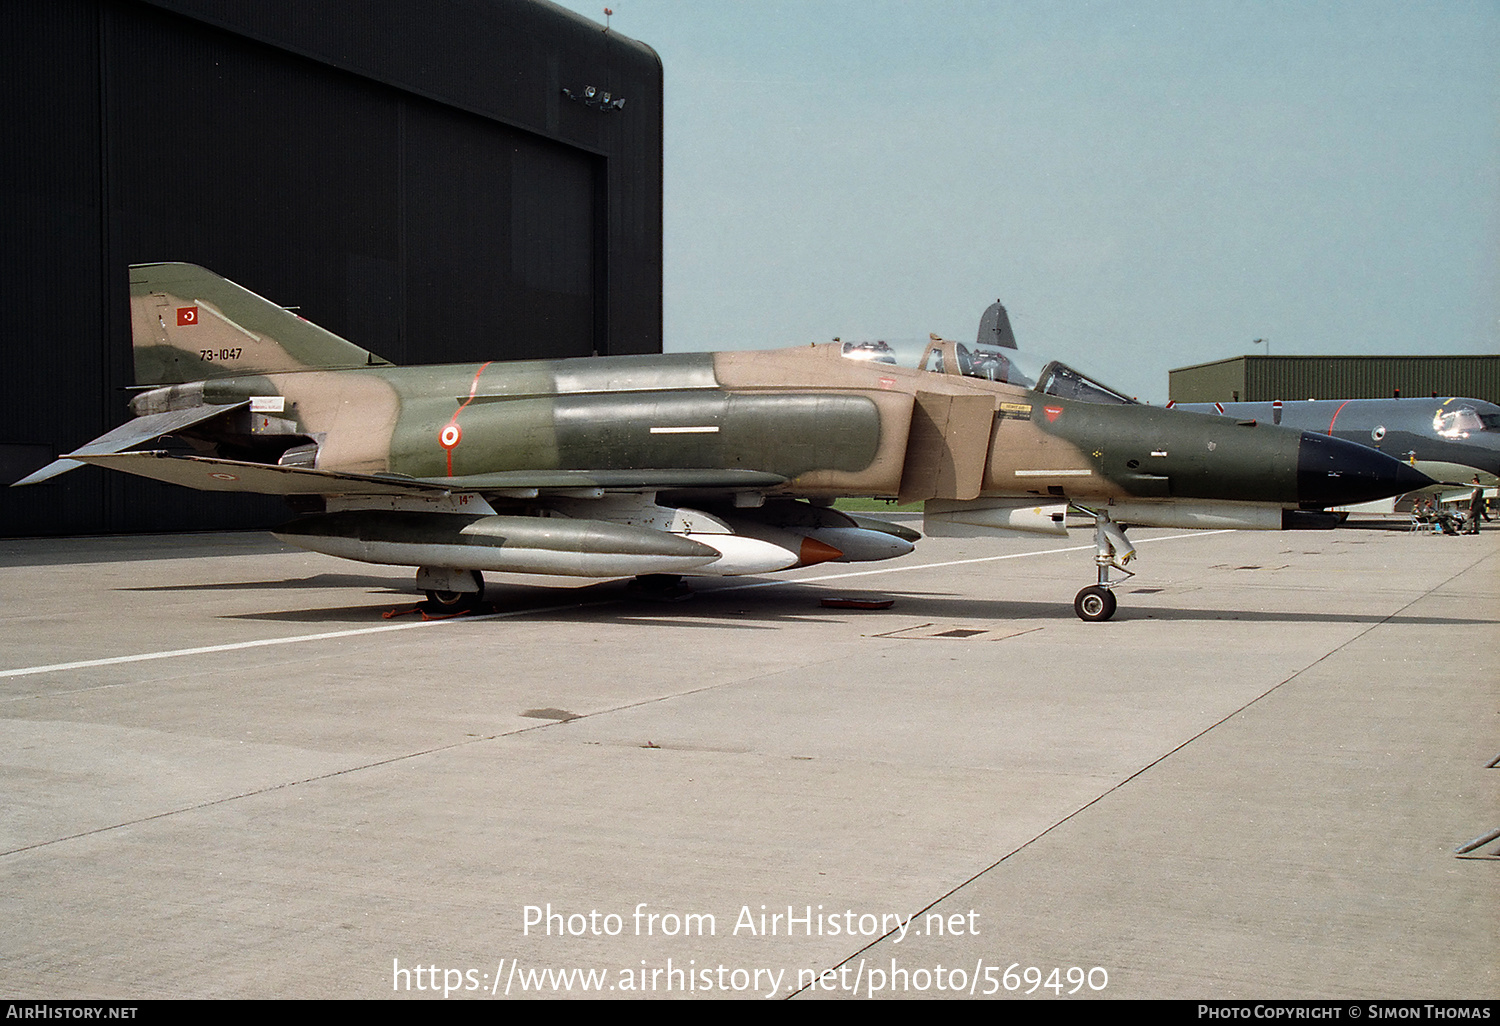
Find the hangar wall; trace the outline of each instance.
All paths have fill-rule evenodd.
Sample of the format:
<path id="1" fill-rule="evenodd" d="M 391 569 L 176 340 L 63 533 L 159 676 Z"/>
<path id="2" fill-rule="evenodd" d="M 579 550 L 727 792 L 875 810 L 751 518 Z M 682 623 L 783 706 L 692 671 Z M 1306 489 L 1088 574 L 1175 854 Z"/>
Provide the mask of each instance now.
<path id="1" fill-rule="evenodd" d="M 8 301 L 0 304 L 0 341 L 12 367 L 0 421 L 0 483 L 7 483 L 125 420 L 131 376 L 127 265 L 178 259 L 202 264 L 399 364 L 660 352 L 662 67 L 653 50 L 553 5 L 532 0 L 374 0 L 310 5 L 289 0 L 9 0 L 0 16 L 0 103 L 9 142 L 0 158 L 0 262 Z M 0 533 L 14 535 L 267 526 L 287 517 L 278 499 L 199 494 L 85 467 L 44 485 L 0 493 Z M 606 111 L 569 100 L 590 84 L 627 99 L 624 109 Z"/>
<path id="2" fill-rule="evenodd" d="M 1169 398 L 1176 402 L 1212 402 L 1368 398 L 1390 398 L 1398 392 L 1404 397 L 1460 396 L 1500 403 L 1500 356 L 1262 356 L 1248 355 L 1169 371 Z"/>

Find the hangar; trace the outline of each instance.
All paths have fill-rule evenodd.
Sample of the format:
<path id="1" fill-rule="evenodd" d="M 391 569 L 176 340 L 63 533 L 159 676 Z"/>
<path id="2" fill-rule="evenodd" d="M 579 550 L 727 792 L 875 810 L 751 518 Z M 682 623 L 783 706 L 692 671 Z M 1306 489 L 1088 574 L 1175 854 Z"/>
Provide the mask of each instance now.
<path id="1" fill-rule="evenodd" d="M 9 301 L 0 305 L 0 333 L 12 380 L 0 419 L 0 482 L 8 483 L 124 420 L 131 378 L 127 265 L 176 259 L 201 264 L 400 364 L 659 352 L 661 348 L 662 68 L 654 50 L 554 5 L 536 0 L 371 0 L 335 6 L 284 0 L 12 0 L 0 16 L 0 102 L 8 137 L 0 162 L 0 259 Z M 24 493 L 0 489 L 0 534 L 19 535 L 261 527 L 286 518 L 281 502 L 265 497 L 206 495 L 86 468 Z"/>
<path id="2" fill-rule="evenodd" d="M 1500 355 L 1408 356 L 1272 356 L 1246 355 L 1169 371 L 1169 398 L 1175 402 L 1265 402 L 1277 400 L 1460 396 L 1500 403 Z"/>

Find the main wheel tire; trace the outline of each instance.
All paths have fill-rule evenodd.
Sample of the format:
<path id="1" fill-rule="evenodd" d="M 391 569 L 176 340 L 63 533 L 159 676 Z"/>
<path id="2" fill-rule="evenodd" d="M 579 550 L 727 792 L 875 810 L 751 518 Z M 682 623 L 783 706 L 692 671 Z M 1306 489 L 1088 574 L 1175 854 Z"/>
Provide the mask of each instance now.
<path id="1" fill-rule="evenodd" d="M 652 601 L 673 602 L 683 601 L 691 597 L 693 593 L 691 588 L 684 584 L 680 575 L 666 574 L 647 574 L 635 576 L 627 585 L 627 592 L 634 597 Z"/>
<path id="2" fill-rule="evenodd" d="M 478 593 L 468 592 L 434 591 L 430 590 L 425 593 L 430 607 L 435 611 L 446 613 L 454 613 L 467 611 L 477 606 L 480 597 Z"/>
<path id="3" fill-rule="evenodd" d="M 1117 599 L 1110 589 L 1095 585 L 1081 590 L 1075 598 L 1074 608 L 1077 616 L 1087 622 L 1101 622 L 1109 620 L 1114 614 L 1117 608 Z"/>
<path id="4" fill-rule="evenodd" d="M 425 590 L 429 608 L 435 612 L 450 614 L 470 611 L 480 606 L 484 595 L 484 584 L 482 576 L 476 571 L 470 571 L 477 586 L 476 591 L 451 591 Z"/>

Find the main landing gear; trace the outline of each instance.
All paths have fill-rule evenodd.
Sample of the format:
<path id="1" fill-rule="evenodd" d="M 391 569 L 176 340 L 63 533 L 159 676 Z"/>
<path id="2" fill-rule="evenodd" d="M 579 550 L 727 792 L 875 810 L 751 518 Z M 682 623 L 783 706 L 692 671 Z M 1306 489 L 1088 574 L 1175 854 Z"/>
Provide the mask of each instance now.
<path id="1" fill-rule="evenodd" d="M 1095 561 L 1098 568 L 1098 584 L 1081 589 L 1075 598 L 1074 609 L 1077 616 L 1086 622 L 1100 622 L 1109 620 L 1116 612 L 1117 602 L 1110 576 L 1111 568 L 1120 571 L 1128 577 L 1134 574 L 1125 567 L 1137 552 L 1125 535 L 1124 528 L 1111 521 L 1107 512 L 1090 510 L 1083 507 L 1074 507 L 1094 517 L 1096 550 Z"/>
<path id="2" fill-rule="evenodd" d="M 425 591 L 429 611 L 446 614 L 454 614 L 471 611 L 479 606 L 484 594 L 484 581 L 479 571 L 423 567 L 417 571 L 417 586 Z"/>
<path id="3" fill-rule="evenodd" d="M 692 597 L 693 593 L 691 588 L 683 582 L 680 575 L 668 574 L 644 574 L 635 576 L 627 585 L 627 593 L 632 597 L 661 602 L 677 602 L 684 601 Z"/>

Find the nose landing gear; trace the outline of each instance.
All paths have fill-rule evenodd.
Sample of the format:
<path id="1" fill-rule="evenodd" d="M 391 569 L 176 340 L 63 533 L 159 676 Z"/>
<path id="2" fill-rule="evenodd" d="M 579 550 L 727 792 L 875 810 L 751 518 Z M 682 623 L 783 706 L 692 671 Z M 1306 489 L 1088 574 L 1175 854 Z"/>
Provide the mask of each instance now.
<path id="1" fill-rule="evenodd" d="M 1096 550 L 1095 561 L 1098 568 L 1098 584 L 1081 589 L 1075 598 L 1074 609 L 1077 616 L 1087 622 L 1101 622 L 1109 620 L 1117 610 L 1117 601 L 1110 578 L 1111 569 L 1119 571 L 1127 577 L 1133 576 L 1132 572 L 1126 569 L 1126 565 L 1137 553 L 1125 534 L 1124 528 L 1111 521 L 1107 512 L 1090 510 L 1080 506 L 1074 506 L 1078 509 L 1094 517 Z"/>
<path id="2" fill-rule="evenodd" d="M 1104 584 L 1083 588 L 1075 598 L 1074 609 L 1077 616 L 1084 621 L 1093 622 L 1106 621 L 1114 615 L 1117 607 L 1117 600 L 1112 590 Z"/>

